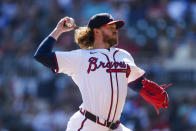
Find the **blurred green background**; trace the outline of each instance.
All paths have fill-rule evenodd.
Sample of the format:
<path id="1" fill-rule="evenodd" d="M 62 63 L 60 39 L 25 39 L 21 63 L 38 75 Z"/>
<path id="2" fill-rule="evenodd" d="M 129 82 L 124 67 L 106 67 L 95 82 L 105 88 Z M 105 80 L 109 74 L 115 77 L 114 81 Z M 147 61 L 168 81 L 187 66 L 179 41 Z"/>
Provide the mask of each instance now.
<path id="1" fill-rule="evenodd" d="M 0 3 L 0 131 L 65 131 L 67 122 L 72 114 L 77 111 L 79 106 L 82 102 L 81 96 L 77 87 L 67 75 L 57 74 L 56 75 L 33 59 L 33 55 L 41 41 L 53 30 L 60 19 L 65 16 L 69 16 L 74 18 L 78 26 L 85 26 L 91 16 L 97 13 L 104 12 L 111 13 L 115 19 L 123 19 L 126 23 L 125 27 L 119 31 L 119 43 L 118 47 L 126 50 L 130 52 L 134 58 L 137 65 L 146 71 L 148 78 L 160 84 L 166 84 L 173 83 L 173 86 L 167 89 L 170 99 L 170 103 L 167 110 L 161 110 L 159 116 L 157 116 L 155 109 L 143 100 L 140 100 L 139 106 L 136 105 L 138 97 L 138 94 L 129 89 L 125 105 L 121 119 L 121 122 L 134 131 L 196 131 L 196 34 L 196 0 L 1 0 Z M 60 37 L 55 46 L 55 50 L 60 50 L 67 51 L 79 48 L 73 41 L 73 31 L 64 34 Z"/>

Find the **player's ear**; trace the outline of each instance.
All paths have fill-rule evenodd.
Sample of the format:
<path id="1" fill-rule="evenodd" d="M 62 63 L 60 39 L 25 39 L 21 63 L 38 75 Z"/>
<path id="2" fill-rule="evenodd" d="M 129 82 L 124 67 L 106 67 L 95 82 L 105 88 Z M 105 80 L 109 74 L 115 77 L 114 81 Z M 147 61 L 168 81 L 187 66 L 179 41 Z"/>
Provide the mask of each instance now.
<path id="1" fill-rule="evenodd" d="M 92 30 L 94 31 L 94 34 L 95 36 L 99 36 L 100 35 L 100 31 L 101 30 L 97 29 Z"/>

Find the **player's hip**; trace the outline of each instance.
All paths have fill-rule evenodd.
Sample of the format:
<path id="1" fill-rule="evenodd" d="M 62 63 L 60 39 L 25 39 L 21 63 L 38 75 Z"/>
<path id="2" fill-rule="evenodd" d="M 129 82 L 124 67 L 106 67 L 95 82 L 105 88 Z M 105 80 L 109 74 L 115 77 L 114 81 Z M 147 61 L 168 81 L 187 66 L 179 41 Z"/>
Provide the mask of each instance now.
<path id="1" fill-rule="evenodd" d="M 95 114 L 96 114 L 103 119 L 111 121 L 115 121 L 115 122 L 119 120 L 120 119 L 124 104 L 124 102 L 118 101 L 120 102 L 112 101 L 113 102 L 111 105 L 111 102 L 99 103 L 95 103 L 94 101 L 95 105 L 94 103 L 95 106 L 91 106 L 94 104 L 84 103 L 83 101 L 83 104 L 79 107 L 85 110 L 87 110 L 92 113 Z"/>
<path id="2" fill-rule="evenodd" d="M 109 128 L 99 125 L 90 120 L 80 113 L 80 111 L 79 111 L 75 113 L 70 119 L 67 125 L 67 127 L 66 131 L 101 131 L 99 130 L 104 131 L 108 131 L 109 129 Z"/>
<path id="3" fill-rule="evenodd" d="M 68 123 L 66 131 L 93 131 L 91 130 L 96 131 L 110 131 L 113 129 L 110 129 L 107 127 L 97 123 L 91 120 L 86 117 L 79 111 L 75 113 L 70 119 Z M 119 128 L 117 128 L 112 131 L 132 131 L 130 130 L 121 124 L 117 127 Z"/>

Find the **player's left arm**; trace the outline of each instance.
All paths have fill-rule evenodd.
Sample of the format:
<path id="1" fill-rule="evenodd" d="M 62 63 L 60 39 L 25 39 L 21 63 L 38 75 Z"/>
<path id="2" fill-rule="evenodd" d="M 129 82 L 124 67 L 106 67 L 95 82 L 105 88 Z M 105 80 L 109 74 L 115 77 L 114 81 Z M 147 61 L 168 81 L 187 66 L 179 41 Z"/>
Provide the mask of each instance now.
<path id="1" fill-rule="evenodd" d="M 128 87 L 137 92 L 141 92 L 140 91 L 142 88 L 143 87 L 142 80 L 144 80 L 145 76 L 145 71 L 140 68 L 136 66 L 134 66 L 131 68 L 131 72 L 128 79 L 129 83 L 128 82 Z"/>
<path id="2" fill-rule="evenodd" d="M 157 112 L 158 115 L 159 113 L 159 108 L 167 108 L 169 102 L 169 98 L 167 93 L 165 90 L 165 89 L 170 86 L 165 85 L 161 85 L 161 86 L 154 82 L 149 80 L 145 77 L 145 71 L 138 67 L 137 66 L 134 61 L 133 56 L 132 58 L 131 54 L 124 50 L 121 51 L 124 53 L 124 59 L 127 63 L 131 69 L 130 73 L 128 77 L 128 87 L 135 91 L 136 91 L 148 102 L 152 104 L 155 108 Z"/>

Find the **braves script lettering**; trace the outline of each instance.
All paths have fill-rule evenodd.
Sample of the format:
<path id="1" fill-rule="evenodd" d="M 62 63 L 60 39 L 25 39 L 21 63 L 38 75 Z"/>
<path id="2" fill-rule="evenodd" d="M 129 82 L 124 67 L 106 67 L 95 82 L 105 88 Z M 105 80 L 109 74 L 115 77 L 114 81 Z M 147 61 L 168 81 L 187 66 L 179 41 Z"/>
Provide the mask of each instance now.
<path id="1" fill-rule="evenodd" d="M 122 72 L 126 73 L 126 77 L 127 76 L 130 74 L 130 68 L 128 64 L 126 66 L 125 62 L 106 62 L 108 63 L 102 62 L 103 61 L 98 62 L 98 58 L 94 57 L 91 57 L 89 60 L 89 66 L 87 72 L 90 73 L 90 71 L 94 71 L 100 68 L 100 67 L 105 68 L 107 68 L 106 72 L 110 73 L 111 72 Z M 120 69 L 117 69 L 117 67 L 120 67 Z M 115 67 L 114 68 L 114 69 L 111 68 Z"/>

